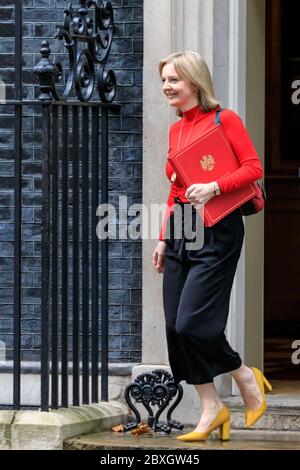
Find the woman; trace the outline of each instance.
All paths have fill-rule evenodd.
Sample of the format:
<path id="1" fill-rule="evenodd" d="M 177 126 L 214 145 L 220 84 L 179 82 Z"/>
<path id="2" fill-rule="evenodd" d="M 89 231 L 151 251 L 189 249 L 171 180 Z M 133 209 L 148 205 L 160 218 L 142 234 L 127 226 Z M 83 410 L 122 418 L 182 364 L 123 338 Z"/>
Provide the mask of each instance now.
<path id="1" fill-rule="evenodd" d="M 194 184 L 187 188 L 183 187 L 167 162 L 166 173 L 171 185 L 166 214 L 161 230 L 158 243 L 153 253 L 153 267 L 159 273 L 163 273 L 163 298 L 166 327 L 166 333 L 170 366 L 176 383 L 182 380 L 195 385 L 203 406 L 203 411 L 198 424 L 192 432 L 179 436 L 178 439 L 186 441 L 206 440 L 212 430 L 219 428 L 221 439 L 229 439 L 230 423 L 229 409 L 223 404 L 214 385 L 213 377 L 229 371 L 238 385 L 245 404 L 246 425 L 250 427 L 262 416 L 266 409 L 264 386 L 272 389 L 260 370 L 243 364 L 239 354 L 233 350 L 227 341 L 224 333 L 228 315 L 231 289 L 244 237 L 244 227 L 241 211 L 237 209 L 211 227 L 204 227 L 204 244 L 199 250 L 187 249 L 185 235 L 175 241 L 174 236 L 165 237 L 167 227 L 174 225 L 174 205 L 206 203 L 212 198 L 244 186 L 261 178 L 263 173 L 259 158 L 240 117 L 233 110 L 225 109 L 220 115 L 222 125 L 241 164 L 240 168 L 232 173 L 208 184 Z M 191 51 L 173 53 L 159 63 L 159 70 L 162 81 L 162 89 L 169 102 L 181 119 L 170 126 L 169 137 L 169 154 L 192 142 L 213 127 L 216 113 L 221 107 L 214 94 L 211 76 L 205 61 L 198 53 Z M 192 206 L 192 223 L 194 228 L 197 211 Z"/>

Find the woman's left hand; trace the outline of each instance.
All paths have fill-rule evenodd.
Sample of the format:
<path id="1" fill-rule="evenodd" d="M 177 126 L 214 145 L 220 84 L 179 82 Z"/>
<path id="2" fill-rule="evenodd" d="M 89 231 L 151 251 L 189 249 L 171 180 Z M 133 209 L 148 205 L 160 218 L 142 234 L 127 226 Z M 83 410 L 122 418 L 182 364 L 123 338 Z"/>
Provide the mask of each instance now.
<path id="1" fill-rule="evenodd" d="M 212 183 L 204 184 L 200 183 L 198 184 L 194 184 L 188 187 L 186 191 L 185 196 L 190 202 L 192 204 L 199 204 L 197 203 L 203 204 L 207 203 L 211 198 L 215 196 L 214 186 Z"/>

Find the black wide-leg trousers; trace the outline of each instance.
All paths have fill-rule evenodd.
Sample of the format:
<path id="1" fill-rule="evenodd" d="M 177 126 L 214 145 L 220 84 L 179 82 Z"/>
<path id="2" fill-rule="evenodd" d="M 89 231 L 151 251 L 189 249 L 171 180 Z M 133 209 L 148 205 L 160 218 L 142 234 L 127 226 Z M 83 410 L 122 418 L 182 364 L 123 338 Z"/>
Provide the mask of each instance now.
<path id="1" fill-rule="evenodd" d="M 199 216 L 193 207 L 188 216 L 182 211 L 183 234 L 181 238 L 174 238 L 174 213 L 169 217 L 170 230 L 165 252 L 163 280 L 163 301 L 169 362 L 175 382 L 178 383 L 183 380 L 190 384 L 202 384 L 212 382 L 215 376 L 239 368 L 242 362 L 239 354 L 232 349 L 228 342 L 224 333 L 228 316 L 230 296 L 235 273 L 243 242 L 244 234 L 244 224 L 239 208 L 211 227 L 204 227 L 204 240 L 201 249 L 187 249 L 187 243 L 193 239 L 185 236 L 184 226 L 187 217 L 195 230 L 195 220 Z M 183 208 L 183 202 L 177 202 Z"/>

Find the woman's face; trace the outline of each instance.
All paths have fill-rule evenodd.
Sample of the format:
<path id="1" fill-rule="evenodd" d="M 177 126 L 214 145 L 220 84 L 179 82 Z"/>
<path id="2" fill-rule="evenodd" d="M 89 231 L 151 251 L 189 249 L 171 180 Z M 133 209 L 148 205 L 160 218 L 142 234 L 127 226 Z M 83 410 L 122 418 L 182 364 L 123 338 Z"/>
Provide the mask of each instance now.
<path id="1" fill-rule="evenodd" d="M 190 107 L 197 104 L 199 101 L 195 92 L 196 88 L 188 81 L 182 78 L 177 74 L 174 66 L 172 63 L 168 63 L 163 67 L 162 74 L 162 82 L 163 84 L 162 89 L 168 100 L 170 105 L 179 108 L 184 111 Z"/>

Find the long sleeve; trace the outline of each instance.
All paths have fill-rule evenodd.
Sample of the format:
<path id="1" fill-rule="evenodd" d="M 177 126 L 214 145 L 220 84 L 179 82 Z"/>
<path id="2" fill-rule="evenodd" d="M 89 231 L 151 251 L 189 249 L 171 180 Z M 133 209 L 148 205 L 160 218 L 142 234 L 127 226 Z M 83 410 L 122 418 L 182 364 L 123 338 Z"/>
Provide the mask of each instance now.
<path id="1" fill-rule="evenodd" d="M 168 197 L 166 210 L 165 211 L 164 217 L 160 231 L 159 238 L 161 241 L 165 240 L 165 235 L 167 227 L 167 223 L 170 215 L 171 213 L 172 206 L 174 203 L 174 197 L 172 189 L 171 189 Z"/>
<path id="2" fill-rule="evenodd" d="M 174 171 L 168 161 L 168 157 L 166 159 L 165 173 L 168 180 L 171 185 L 167 201 L 167 205 L 159 235 L 159 240 L 165 240 L 165 233 L 167 228 L 167 224 L 169 217 L 173 211 L 174 201 L 174 196 L 179 196 L 182 201 L 188 202 L 184 195 L 185 189 L 181 184 L 177 178 L 174 184 L 173 182 L 172 184 L 171 177 Z M 167 157 L 173 152 L 176 147 L 179 132 L 178 123 L 170 125 L 169 132 L 169 144 L 168 148 Z"/>
<path id="3" fill-rule="evenodd" d="M 164 241 L 165 239 L 165 234 L 169 217 L 170 216 L 172 207 L 174 203 L 174 190 L 173 185 L 171 185 L 167 201 L 167 206 L 165 211 L 164 216 L 159 235 L 159 240 Z M 166 165 L 165 170 L 167 178 L 170 182 L 171 175 L 173 171 L 169 164 L 167 158 L 166 160 Z M 174 129 L 174 125 L 171 125 L 169 129 L 169 145 L 168 149 L 167 156 L 168 157 L 173 150 L 171 144 L 171 132 L 173 127 Z"/>
<path id="4" fill-rule="evenodd" d="M 220 178 L 216 180 L 222 193 L 226 193 L 245 186 L 259 179 L 263 176 L 263 169 L 258 155 L 241 118 L 232 110 L 226 109 L 220 114 L 221 123 L 225 132 L 240 163 L 241 167 L 229 175 Z"/>

